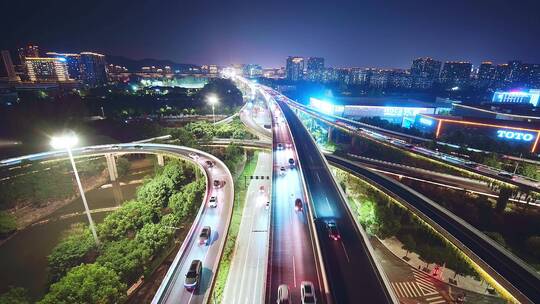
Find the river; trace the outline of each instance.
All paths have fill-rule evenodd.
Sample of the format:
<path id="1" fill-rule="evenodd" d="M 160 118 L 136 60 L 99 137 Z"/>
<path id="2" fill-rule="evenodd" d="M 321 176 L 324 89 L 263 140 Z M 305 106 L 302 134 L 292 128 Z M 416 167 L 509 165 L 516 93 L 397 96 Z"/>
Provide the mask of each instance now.
<path id="1" fill-rule="evenodd" d="M 59 216 L 84 211 L 82 200 L 79 198 L 56 211 L 48 217 L 51 221 L 44 224 L 32 226 L 18 233 L 0 247 L 0 293 L 5 292 L 8 286 L 14 286 L 27 288 L 31 297 L 36 300 L 44 295 L 47 284 L 47 257 L 61 238 L 63 233 L 74 223 L 88 223 L 84 214 L 58 220 Z M 136 161 L 126 176 L 113 185 L 108 184 L 86 192 L 87 201 L 91 210 L 117 206 L 123 201 L 134 199 L 136 190 L 144 176 L 153 175 L 153 162 L 147 159 Z M 109 212 L 92 213 L 92 219 L 99 224 Z"/>

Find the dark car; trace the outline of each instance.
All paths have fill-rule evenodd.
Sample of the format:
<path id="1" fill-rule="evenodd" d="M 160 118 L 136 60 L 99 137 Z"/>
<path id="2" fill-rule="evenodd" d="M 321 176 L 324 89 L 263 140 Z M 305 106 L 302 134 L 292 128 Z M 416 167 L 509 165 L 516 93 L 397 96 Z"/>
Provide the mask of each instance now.
<path id="1" fill-rule="evenodd" d="M 218 180 L 214 180 L 213 183 L 213 187 L 216 188 L 220 188 L 222 184 L 222 181 Z"/>
<path id="2" fill-rule="evenodd" d="M 341 239 L 341 236 L 336 223 L 334 221 L 330 221 L 326 223 L 327 228 L 329 237 L 332 239 L 337 241 L 337 240 Z"/>
<path id="3" fill-rule="evenodd" d="M 291 167 L 291 168 L 295 166 L 295 160 L 293 158 L 289 158 L 289 160 L 288 161 Z"/>
<path id="4" fill-rule="evenodd" d="M 204 162 L 206 163 L 204 164 L 206 164 L 208 168 L 212 168 L 214 165 L 214 163 L 212 161 L 208 160 Z"/>
<path id="5" fill-rule="evenodd" d="M 210 226 L 204 226 L 201 230 L 199 237 L 199 242 L 201 245 L 203 244 L 207 245 L 210 242 L 211 230 Z"/>
<path id="6" fill-rule="evenodd" d="M 298 211 L 302 211 L 303 209 L 303 204 L 301 199 L 299 198 L 298 197 L 295 201 L 295 210 Z"/>
<path id="7" fill-rule="evenodd" d="M 184 283 L 184 287 L 189 290 L 194 290 L 198 288 L 200 283 L 202 270 L 202 262 L 199 260 L 193 260 L 187 273 L 186 274 L 185 282 Z"/>
<path id="8" fill-rule="evenodd" d="M 135 145 L 134 148 L 138 149 L 142 149 L 143 147 L 140 145 Z"/>
<path id="9" fill-rule="evenodd" d="M 513 174 L 506 172 L 500 172 L 499 171 L 498 176 L 506 178 L 511 179 L 514 177 Z"/>

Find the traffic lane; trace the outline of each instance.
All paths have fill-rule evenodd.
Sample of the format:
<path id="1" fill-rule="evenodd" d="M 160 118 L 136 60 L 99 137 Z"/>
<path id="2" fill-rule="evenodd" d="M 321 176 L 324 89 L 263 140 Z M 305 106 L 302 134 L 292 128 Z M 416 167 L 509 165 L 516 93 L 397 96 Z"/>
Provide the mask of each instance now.
<path id="1" fill-rule="evenodd" d="M 378 271 L 372 261 L 367 248 L 358 231 L 355 223 L 344 208 L 347 208 L 334 184 L 333 178 L 325 167 L 326 163 L 309 137 L 310 135 L 301 124 L 292 111 L 285 106 L 283 110 L 295 139 L 303 139 L 296 144 L 298 156 L 301 160 L 307 185 L 312 198 L 316 216 L 318 217 L 317 228 L 319 233 L 324 220 L 335 219 L 342 235 L 341 246 L 335 246 L 329 242 L 328 233 L 319 234 L 324 260 L 333 267 L 326 267 L 329 277 L 329 283 L 336 303 L 347 303 L 360 298 L 366 298 L 375 303 L 392 303 L 387 294 L 386 288 L 379 277 Z M 343 259 L 344 256 L 354 256 L 354 259 Z M 332 212 L 328 213 L 329 207 Z"/>
<path id="2" fill-rule="evenodd" d="M 232 206 L 232 182 L 226 173 L 226 169 L 221 167 L 221 164 L 215 163 L 213 167 L 209 168 L 205 164 L 205 169 L 209 178 L 209 194 L 205 203 L 204 209 L 199 221 L 189 242 L 184 255 L 176 272 L 174 278 L 167 295 L 163 303 L 203 303 L 207 291 L 208 291 L 215 272 L 214 266 L 216 261 L 219 257 L 219 250 L 220 243 L 224 241 L 223 235 L 226 230 L 226 223 L 224 217 Z M 185 276 L 191 263 L 195 259 L 201 260 L 203 264 L 200 287 L 194 291 L 189 291 L 183 287 Z M 212 231 L 212 239 L 210 244 L 206 246 L 198 244 L 198 234 L 203 226 L 210 226 Z M 211 196 L 216 196 L 218 202 L 216 208 L 209 208 L 208 201 Z M 212 180 L 225 180 L 225 184 L 220 188 L 213 188 Z M 198 160 L 204 163 L 207 159 L 202 157 Z"/>
<path id="3" fill-rule="evenodd" d="M 402 185 L 398 183 L 394 183 L 366 169 L 339 159 L 335 157 L 331 157 L 332 162 L 350 169 L 374 181 L 392 192 L 411 204 L 421 212 L 441 226 L 489 265 L 493 269 L 522 292 L 530 299 L 540 299 L 540 280 L 537 275 L 525 269 L 518 263 L 489 244 L 484 237 L 477 236 L 475 233 L 471 233 L 456 221 L 441 211 L 433 207 L 427 202 L 409 191 Z"/>

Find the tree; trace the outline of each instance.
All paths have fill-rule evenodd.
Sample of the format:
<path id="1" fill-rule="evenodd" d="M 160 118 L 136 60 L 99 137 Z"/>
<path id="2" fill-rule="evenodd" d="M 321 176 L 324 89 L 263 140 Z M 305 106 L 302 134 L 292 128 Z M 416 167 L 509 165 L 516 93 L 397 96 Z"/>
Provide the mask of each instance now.
<path id="1" fill-rule="evenodd" d="M 11 215 L 3 211 L 0 211 L 0 237 L 2 237 L 7 235 L 13 232 L 17 229 L 17 226 L 15 218 Z"/>
<path id="2" fill-rule="evenodd" d="M 85 229 L 80 231 L 76 234 L 69 236 L 56 245 L 48 257 L 48 264 L 49 278 L 51 282 L 56 282 L 72 268 L 86 262 L 91 262 L 91 258 L 94 254 L 96 250 L 95 242 L 89 230 L 85 226 Z"/>
<path id="3" fill-rule="evenodd" d="M 39 303 L 44 304 L 93 303 L 121 303 L 125 300 L 127 285 L 121 282 L 119 276 L 112 270 L 106 267 L 96 264 L 83 264 L 72 269 L 58 282 L 52 285 L 49 292 L 45 296 Z"/>
<path id="4" fill-rule="evenodd" d="M 406 257 L 408 256 L 409 252 L 414 251 L 416 248 L 416 243 L 414 239 L 410 234 L 407 234 L 400 239 L 403 244 L 402 248 L 405 250 L 406 250 Z"/>
<path id="5" fill-rule="evenodd" d="M 19 287 L 10 287 L 9 290 L 4 293 L 0 295 L 0 304 L 29 304 L 31 303 L 30 298 L 26 289 Z"/>
<path id="6" fill-rule="evenodd" d="M 499 192 L 499 196 L 497 200 L 496 209 L 497 212 L 503 212 L 505 209 L 508 203 L 508 201 L 512 193 L 512 189 L 507 187 L 502 187 Z"/>
<path id="7" fill-rule="evenodd" d="M 138 200 L 145 203 L 150 205 L 154 208 L 158 209 L 166 206 L 169 198 L 171 195 L 174 188 L 173 182 L 169 179 L 161 175 L 158 175 L 144 184 L 137 188 L 136 196 Z"/>
<path id="8" fill-rule="evenodd" d="M 145 225 L 137 234 L 135 240 L 143 247 L 154 255 L 166 247 L 173 236 L 174 230 L 165 226 L 161 224 L 154 224 L 150 223 Z"/>
<path id="9" fill-rule="evenodd" d="M 140 246 L 135 240 L 123 239 L 121 241 L 113 242 L 107 245 L 102 253 L 95 262 L 115 271 L 120 277 L 123 282 L 129 285 L 135 282 L 143 273 L 145 263 L 151 255 L 151 252 L 144 246 Z"/>
<path id="10" fill-rule="evenodd" d="M 123 157 L 118 157 L 116 161 L 116 163 L 118 175 L 120 177 L 126 176 L 129 171 L 131 164 L 129 160 L 127 158 Z"/>
<path id="11" fill-rule="evenodd" d="M 108 215 L 98 227 L 100 237 L 102 237 L 108 240 L 118 240 L 142 228 L 146 223 L 150 223 L 158 220 L 157 210 L 150 205 L 139 201 L 129 201 L 125 203 L 118 209 L 114 212 Z"/>

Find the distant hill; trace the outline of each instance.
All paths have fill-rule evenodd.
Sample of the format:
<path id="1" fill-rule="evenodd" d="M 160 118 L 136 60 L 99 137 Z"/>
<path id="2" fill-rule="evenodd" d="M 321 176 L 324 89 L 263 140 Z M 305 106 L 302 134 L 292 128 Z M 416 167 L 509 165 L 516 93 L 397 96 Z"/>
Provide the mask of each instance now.
<path id="1" fill-rule="evenodd" d="M 112 64 L 126 67 L 130 71 L 139 71 L 144 66 L 154 66 L 163 68 L 165 66 L 171 66 L 173 70 L 186 70 L 192 67 L 199 67 L 193 64 L 189 64 L 177 63 L 170 60 L 164 60 L 147 58 L 138 60 L 128 58 L 121 56 L 107 55 L 106 59 L 108 64 Z"/>

